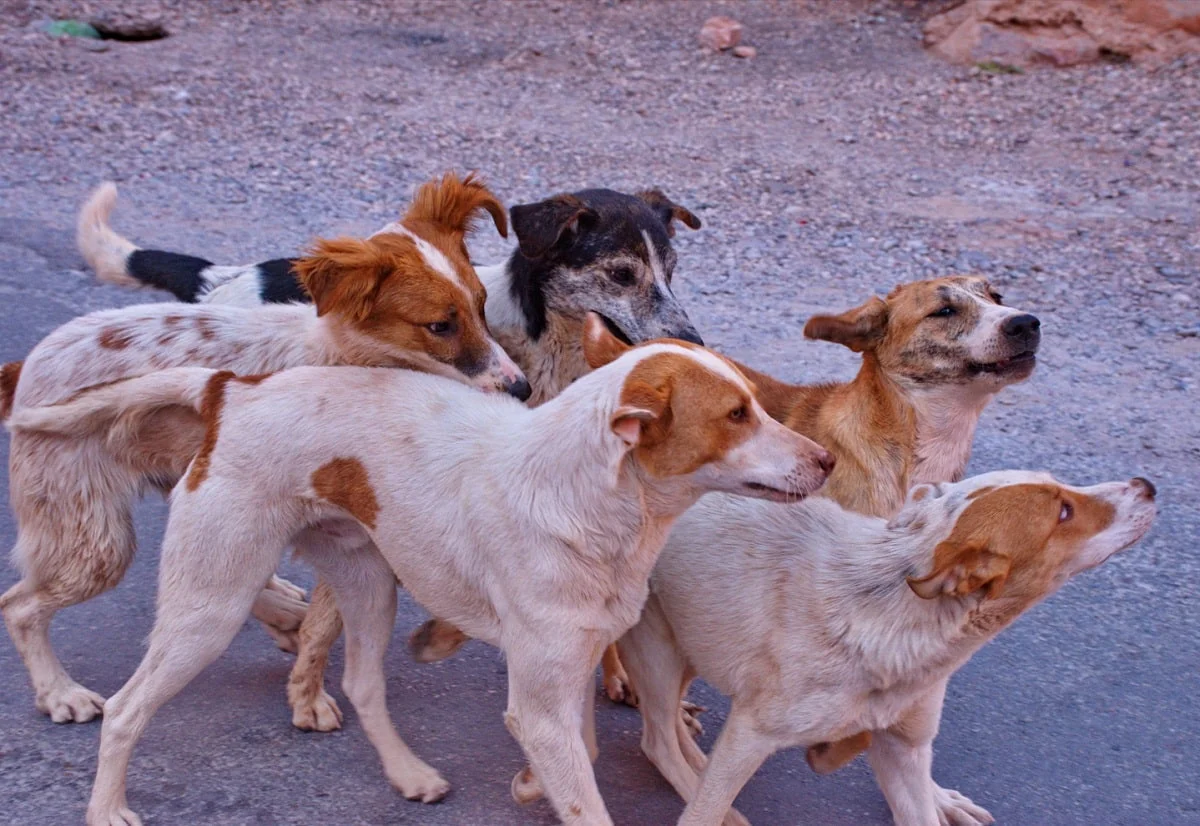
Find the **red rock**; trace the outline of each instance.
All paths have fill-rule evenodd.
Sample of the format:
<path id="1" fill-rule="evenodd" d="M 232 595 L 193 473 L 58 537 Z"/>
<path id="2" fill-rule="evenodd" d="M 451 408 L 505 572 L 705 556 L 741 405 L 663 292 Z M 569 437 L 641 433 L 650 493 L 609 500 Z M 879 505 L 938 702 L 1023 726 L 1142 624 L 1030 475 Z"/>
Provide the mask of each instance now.
<path id="1" fill-rule="evenodd" d="M 739 22 L 731 18 L 723 16 L 717 16 L 708 19 L 704 24 L 699 35 L 701 45 L 717 51 L 733 48 L 739 44 L 743 27 Z"/>

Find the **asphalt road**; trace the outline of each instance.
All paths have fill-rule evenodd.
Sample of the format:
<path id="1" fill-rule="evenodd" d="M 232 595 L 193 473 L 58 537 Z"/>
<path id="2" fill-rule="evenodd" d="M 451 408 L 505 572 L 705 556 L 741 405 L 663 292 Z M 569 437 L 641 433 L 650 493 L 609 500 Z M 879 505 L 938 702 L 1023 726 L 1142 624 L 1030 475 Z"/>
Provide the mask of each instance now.
<path id="1" fill-rule="evenodd" d="M 94 284 L 72 246 L 73 212 L 90 187 L 106 176 L 125 180 L 116 224 L 133 237 L 234 262 L 293 251 L 315 232 L 374 230 L 417 182 L 449 165 L 478 165 L 513 202 L 580 185 L 658 183 L 703 215 L 706 230 L 680 239 L 680 294 L 709 343 L 790 380 L 847 377 L 855 360 L 835 347 L 803 343 L 798 324 L 815 309 L 842 310 L 899 281 L 971 267 L 991 274 L 1011 302 L 1043 317 L 1046 354 L 1033 380 L 1004 394 L 983 419 L 971 468 L 1045 467 L 1078 484 L 1146 474 L 1160 487 L 1160 521 L 1140 546 L 1072 583 L 980 652 L 952 681 L 935 758 L 935 778 L 993 811 L 999 823 L 1032 826 L 1200 824 L 1200 613 L 1196 602 L 1200 441 L 1196 421 L 1197 208 L 1194 130 L 1149 159 L 1141 150 L 1067 142 L 1058 119 L 1120 98 L 1120 117 L 1135 121 L 1188 95 L 1177 74 L 1152 77 L 1130 68 L 985 81 L 932 62 L 916 48 L 912 21 L 888 16 L 888 32 L 841 44 L 839 22 L 804 20 L 793 35 L 781 4 L 754 4 L 757 64 L 708 64 L 689 44 L 705 12 L 681 2 L 653 31 L 638 27 L 647 3 L 612 3 L 545 21 L 541 12 L 506 21 L 475 6 L 451 20 L 381 12 L 360 26 L 337 3 L 293 13 L 285 2 L 276 17 L 188 10 L 190 30 L 167 41 L 94 54 L 66 47 L 44 62 L 41 43 L 6 30 L 9 64 L 0 63 L 12 130 L 0 140 L 0 362 L 21 357 L 52 328 L 85 311 L 165 297 Z M 500 654 L 478 642 L 436 667 L 411 664 L 401 642 L 425 614 L 403 598 L 388 669 L 389 705 L 407 742 L 454 785 L 441 805 L 410 804 L 389 788 L 347 702 L 343 731 L 313 735 L 291 729 L 282 690 L 291 661 L 249 624 L 226 654 L 157 715 L 133 758 L 129 801 L 152 824 L 443 824 L 493 826 L 554 823 L 547 805 L 515 806 L 508 782 L 524 761 L 502 724 L 506 680 Z M 81 823 L 93 773 L 100 725 L 55 725 L 35 711 L 24 669 L 6 636 L 0 639 L 0 823 L 43 826 Z M 53 641 L 68 670 L 83 683 L 108 696 L 134 671 L 153 620 L 156 559 L 167 508 L 152 498 L 136 511 L 141 553 L 117 590 L 59 615 Z M 862 760 L 833 776 L 818 779 L 797 752 L 774 756 L 747 786 L 737 803 L 756 825 L 889 823 L 886 806 Z M 991 83 L 988 102 L 963 105 L 1030 117 L 1032 139 L 981 152 L 942 140 L 931 120 L 898 118 L 891 139 L 866 130 L 850 141 L 856 114 L 887 105 L 892 76 L 951 95 L 965 83 Z M 682 806 L 638 750 L 639 715 L 599 698 L 600 787 L 618 824 L 672 824 Z M 288 163 L 255 160 L 272 141 L 273 96 L 298 108 L 357 112 L 359 127 L 321 120 Z M 552 41 L 562 31 L 600 30 L 593 75 L 528 47 Z M 384 164 L 358 143 L 366 122 L 407 138 Z M 1132 160 L 1158 171 L 1103 202 L 1096 183 L 1126 173 Z M 564 108 L 602 104 L 614 117 L 572 122 L 543 107 L 551 92 Z M 688 150 L 655 152 L 644 100 Z M 708 746 L 723 720 L 724 700 L 699 686 Z M 705 102 L 733 100 L 722 73 L 736 71 L 745 116 L 730 120 Z M 670 83 L 698 94 L 662 97 L 651 59 L 665 60 Z M 331 54 L 362 73 L 303 74 Z M 0 511 L 0 547 L 10 547 L 16 530 L 8 509 Z M 224 55 L 247 73 L 223 77 L 212 55 Z M 961 126 L 968 139 L 993 133 L 983 118 Z M 481 259 L 504 250 L 496 239 L 483 239 Z M 362 101 L 346 91 L 361 82 L 375 90 Z M 296 565 L 285 573 L 308 586 L 310 573 Z M 506 123 L 503 136 L 470 131 Z M 66 102 L 82 83 L 81 110 Z M 1036 101 L 1068 100 L 1060 112 Z M 278 40 L 271 27 L 304 37 Z M 341 676 L 340 644 L 330 674 Z"/>

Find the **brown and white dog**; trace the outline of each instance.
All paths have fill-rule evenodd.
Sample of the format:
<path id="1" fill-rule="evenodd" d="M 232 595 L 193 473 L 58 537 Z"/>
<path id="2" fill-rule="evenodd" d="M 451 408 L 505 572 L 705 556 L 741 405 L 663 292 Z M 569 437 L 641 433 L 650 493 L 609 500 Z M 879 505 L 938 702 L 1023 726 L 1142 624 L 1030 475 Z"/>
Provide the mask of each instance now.
<path id="1" fill-rule="evenodd" d="M 655 188 L 629 194 L 606 189 L 587 189 L 512 207 L 511 218 L 518 245 L 503 264 L 477 268 L 488 295 L 485 313 L 491 332 L 527 375 L 532 387 L 531 405 L 542 404 L 589 370 L 580 345 L 584 317 L 597 312 L 616 336 L 628 344 L 668 337 L 703 344 L 671 288 L 677 258 L 672 245 L 676 224 L 699 230 L 700 219 Z M 108 221 L 116 199 L 116 186 L 107 183 L 99 188 L 79 214 L 78 247 L 101 280 L 131 286 L 164 289 L 186 302 L 255 306 L 311 300 L 295 276 L 295 260 L 282 258 L 244 266 L 217 265 L 206 259 L 158 249 L 142 249 L 113 232 Z M 300 629 L 298 658 L 289 681 L 288 698 L 297 728 L 326 731 L 340 727 L 341 710 L 322 685 L 327 657 L 341 630 L 329 590 L 318 583 L 307 618 Z M 630 696 L 614 649 L 605 653 L 604 682 L 608 696 L 618 701 Z M 444 636 L 441 645 L 460 644 L 467 638 L 449 625 L 433 623 L 420 628 L 415 637 L 419 646 Z M 395 223 L 378 229 L 377 235 L 404 230 Z"/>
<path id="2" fill-rule="evenodd" d="M 991 815 L 958 792 L 937 786 L 932 777 L 932 751 L 948 679 L 985 643 L 1069 579 L 1141 539 L 1156 515 L 1154 485 L 1141 478 L 1076 489 L 1041 473 L 1002 470 L 950 484 L 916 486 L 892 520 L 852 513 L 821 497 L 789 509 L 720 495 L 706 497 L 679 519 L 653 573 L 650 596 L 640 622 L 620 641 L 625 663 L 640 692 L 644 752 L 688 803 L 680 826 L 747 826 L 746 818 L 730 808 L 739 791 L 766 758 L 779 749 L 835 742 L 864 730 L 873 732 L 868 759 L 898 826 L 977 826 L 993 822 Z M 697 674 L 732 699 L 732 710 L 707 760 L 680 719 L 679 700 Z"/>
<path id="3" fill-rule="evenodd" d="M 467 258 L 464 240 L 476 212 L 486 209 L 503 235 L 508 225 L 503 207 L 480 180 L 449 175 L 421 187 L 401 222 L 403 231 L 365 240 L 345 239 L 317 242 L 312 254 L 295 265 L 316 306 L 280 305 L 250 309 L 218 306 L 145 305 L 93 313 L 64 325 L 44 339 L 23 362 L 0 371 L 0 396 L 13 417 L 26 408 L 62 402 L 89 388 L 181 364 L 218 367 L 249 376 L 300 365 L 346 364 L 408 367 L 445 376 L 485 391 L 504 391 L 525 400 L 531 391 L 523 374 L 491 336 L 482 314 L 486 294 Z M 70 438 L 26 429 L 13 432 L 10 456 L 10 496 L 19 527 L 13 558 L 24 577 L 0 598 L 7 627 L 29 670 L 38 708 L 58 722 L 91 720 L 102 709 L 103 699 L 72 680 L 52 651 L 47 629 L 56 611 L 102 593 L 120 582 L 136 547 L 130 511 L 134 498 L 147 487 L 169 491 L 202 445 L 205 425 L 195 411 L 167 404 L 115 422 L 112 427 Z M 305 611 L 302 591 L 270 576 L 254 611 L 284 647 L 290 645 Z"/>
<path id="4" fill-rule="evenodd" d="M 595 370 L 537 409 L 470 391 L 436 377 L 391 370 L 299 368 L 251 382 L 200 369 L 169 370 L 91 391 L 61 406 L 15 411 L 12 427 L 87 432 L 163 403 L 189 407 L 208 419 L 204 445 L 175 492 L 162 555 L 158 613 L 146 656 L 132 678 L 106 705 L 97 775 L 87 817 L 91 826 L 139 823 L 125 802 L 126 769 L 134 745 L 153 713 L 229 645 L 287 544 L 294 541 L 333 589 L 347 629 L 347 662 L 343 685 L 393 784 L 407 797 L 428 802 L 442 798 L 450 786 L 406 748 L 388 717 L 382 662 L 394 622 L 397 578 L 432 613 L 505 650 L 509 676 L 508 728 L 526 751 L 562 821 L 587 826 L 611 825 L 589 764 L 595 753 L 590 681 L 603 649 L 636 622 L 647 594 L 647 579 L 674 520 L 705 492 L 721 491 L 780 502 L 798 500 L 821 486 L 833 462 L 828 452 L 765 415 L 750 384 L 728 361 L 695 345 L 667 340 L 628 349 L 593 315 L 585 331 L 584 353 Z M 300 538 L 314 530 L 338 539 L 314 547 Z"/>

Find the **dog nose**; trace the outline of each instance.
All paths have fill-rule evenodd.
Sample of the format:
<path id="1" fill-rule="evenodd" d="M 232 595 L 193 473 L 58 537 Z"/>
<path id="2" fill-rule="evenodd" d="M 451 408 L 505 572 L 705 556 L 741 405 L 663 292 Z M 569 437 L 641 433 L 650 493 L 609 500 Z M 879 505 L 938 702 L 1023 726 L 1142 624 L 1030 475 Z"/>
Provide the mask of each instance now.
<path id="1" fill-rule="evenodd" d="M 1007 338 L 1021 342 L 1036 343 L 1040 337 L 1040 320 L 1032 314 L 1020 314 L 1007 319 L 1002 323 L 1001 331 Z"/>
<path id="2" fill-rule="evenodd" d="M 526 377 L 522 377 L 514 381 L 506 381 L 504 386 L 505 392 L 523 402 L 527 401 L 532 396 L 532 388 Z"/>
<path id="3" fill-rule="evenodd" d="M 1135 488 L 1140 488 L 1142 492 L 1147 498 L 1152 499 L 1156 497 L 1157 490 L 1155 485 L 1149 480 L 1143 477 L 1134 477 L 1130 482 Z"/>
<path id="4" fill-rule="evenodd" d="M 822 450 L 817 456 L 817 464 L 827 477 L 834 470 L 837 461 L 835 456 L 830 452 Z"/>
<path id="5" fill-rule="evenodd" d="M 690 326 L 674 334 L 672 337 L 684 341 L 703 346 L 704 342 L 698 333 L 694 328 Z"/>

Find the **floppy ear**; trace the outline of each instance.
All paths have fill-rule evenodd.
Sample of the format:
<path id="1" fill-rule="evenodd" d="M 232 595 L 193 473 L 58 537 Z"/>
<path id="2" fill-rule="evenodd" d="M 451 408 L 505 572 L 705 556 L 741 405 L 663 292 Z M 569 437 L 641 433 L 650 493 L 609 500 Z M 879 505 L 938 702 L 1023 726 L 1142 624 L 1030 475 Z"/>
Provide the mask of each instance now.
<path id="1" fill-rule="evenodd" d="M 574 195 L 561 194 L 539 202 L 511 207 L 511 214 L 513 229 L 517 237 L 520 251 L 526 257 L 532 259 L 542 258 L 552 250 L 572 237 L 578 230 L 579 224 L 596 220 L 599 216 Z"/>
<path id="2" fill-rule="evenodd" d="M 959 545 L 948 539 L 939 544 L 934 550 L 934 570 L 924 578 L 907 578 L 908 586 L 922 599 L 933 599 L 942 595 L 965 596 L 981 590 L 985 598 L 999 596 L 1009 575 L 1011 562 L 1008 557 L 991 551 L 983 544 L 975 542 Z"/>
<path id="3" fill-rule="evenodd" d="M 293 268 L 300 281 L 313 300 L 319 317 L 333 312 L 355 321 L 362 321 L 369 315 L 380 285 L 392 268 L 392 260 L 365 240 L 347 237 L 332 239 L 318 239 L 313 245 L 309 255 L 294 262 Z"/>
<path id="4" fill-rule="evenodd" d="M 473 172 L 460 179 L 456 173 L 446 172 L 440 181 L 429 181 L 419 188 L 405 216 L 405 220 L 430 222 L 441 226 L 456 235 L 463 237 L 474 228 L 474 223 L 478 210 L 485 210 L 491 217 L 499 234 L 504 238 L 508 238 L 508 223 L 505 208 L 477 174 Z"/>
<path id="5" fill-rule="evenodd" d="M 841 344 L 856 352 L 873 349 L 883 337 L 886 331 L 888 316 L 888 306 L 884 300 L 874 297 L 864 304 L 839 315 L 820 315 L 812 317 L 805 325 L 804 334 L 809 339 L 823 340 Z"/>
<path id="6" fill-rule="evenodd" d="M 645 202 L 659 215 L 665 226 L 669 237 L 673 237 L 675 233 L 674 221 L 679 221 L 691 229 L 696 230 L 700 229 L 702 224 L 699 218 L 689 210 L 675 203 L 660 190 L 656 188 L 636 192 L 636 196 Z"/>
<path id="7" fill-rule="evenodd" d="M 670 399 L 670 386 L 656 387 L 645 382 L 632 379 L 626 382 L 621 395 L 621 404 L 614 413 L 610 421 L 611 429 L 630 447 L 643 443 L 646 430 L 649 426 L 663 417 L 666 412 Z"/>
<path id="8" fill-rule="evenodd" d="M 595 313 L 589 311 L 585 320 L 582 345 L 585 358 L 589 366 L 593 369 L 601 367 L 615 360 L 631 348 L 611 333 L 601 318 Z"/>

